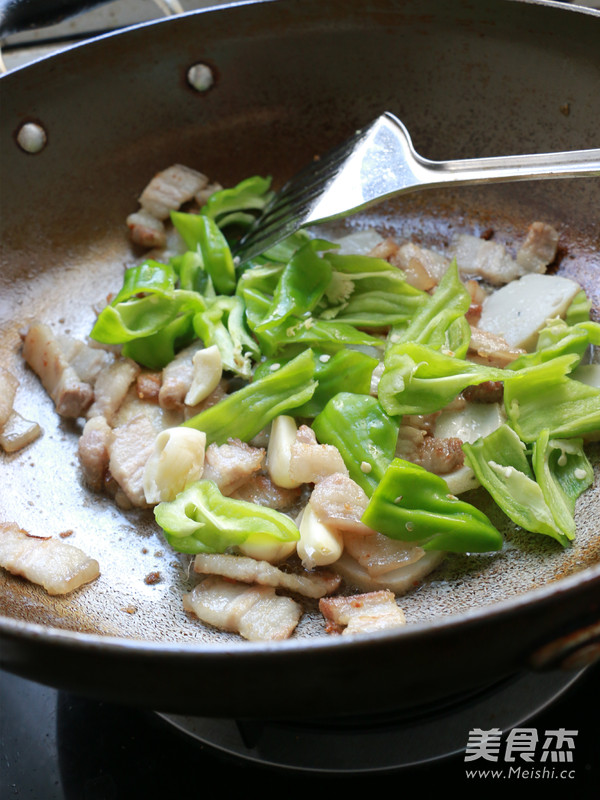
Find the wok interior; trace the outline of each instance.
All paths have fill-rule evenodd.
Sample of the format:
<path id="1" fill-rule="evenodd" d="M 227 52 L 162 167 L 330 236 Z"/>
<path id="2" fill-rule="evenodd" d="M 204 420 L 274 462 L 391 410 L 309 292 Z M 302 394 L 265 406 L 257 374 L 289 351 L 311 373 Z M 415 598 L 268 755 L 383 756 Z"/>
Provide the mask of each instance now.
<path id="1" fill-rule="evenodd" d="M 406 121 L 418 150 L 432 159 L 593 146 L 600 118 L 592 77 L 599 62 L 570 57 L 576 72 L 567 76 L 561 62 L 575 37 L 584 51 L 589 35 L 578 21 L 569 28 L 559 10 L 511 3 L 484 3 L 474 13 L 461 4 L 410 3 L 303 3 L 279 3 L 261 9 L 249 6 L 173 20 L 61 55 L 50 66 L 34 65 L 8 85 L 2 148 L 10 202 L 3 213 L 3 260 L 0 278 L 0 360 L 21 379 L 16 408 L 42 425 L 44 436 L 22 452 L 4 456 L 0 519 L 14 521 L 33 533 L 57 535 L 72 530 L 69 541 L 100 561 L 101 578 L 66 598 L 49 598 L 37 587 L 1 572 L 0 604 L 6 616 L 53 627 L 158 642 L 210 642 L 232 638 L 204 627 L 184 614 L 180 597 L 194 582 L 187 559 L 171 552 L 148 512 L 120 512 L 110 499 L 94 495 L 81 485 L 76 456 L 78 425 L 59 421 L 36 377 L 21 365 L 19 332 L 35 318 L 50 323 L 58 330 L 85 337 L 94 320 L 94 307 L 119 287 L 123 268 L 141 258 L 128 244 L 124 222 L 146 182 L 156 171 L 176 162 L 188 164 L 227 186 L 252 174 L 271 174 L 278 185 L 302 164 L 387 108 Z M 588 179 L 429 193 L 391 202 L 334 227 L 336 231 L 367 226 L 444 249 L 455 233 L 493 230 L 496 239 L 514 248 L 534 219 L 549 222 L 561 231 L 559 271 L 580 281 L 599 309 L 597 210 L 600 206 L 598 181 Z M 519 532 L 481 491 L 473 496 L 507 538 L 503 553 L 451 557 L 415 590 L 400 600 L 409 623 L 421 623 L 497 604 L 600 562 L 598 455 L 595 451 L 596 484 L 577 505 L 577 541 L 567 552 L 547 537 Z M 48 131 L 48 148 L 36 157 L 19 152 L 12 137 L 22 119 L 39 119 Z M 199 60 L 212 65 L 217 83 L 205 96 L 194 93 L 184 81 L 186 68 Z M 302 639 L 325 636 L 322 617 L 310 605 L 294 636 Z M 531 14 L 539 34 L 527 29 Z M 158 572 L 158 583 L 146 578 Z"/>

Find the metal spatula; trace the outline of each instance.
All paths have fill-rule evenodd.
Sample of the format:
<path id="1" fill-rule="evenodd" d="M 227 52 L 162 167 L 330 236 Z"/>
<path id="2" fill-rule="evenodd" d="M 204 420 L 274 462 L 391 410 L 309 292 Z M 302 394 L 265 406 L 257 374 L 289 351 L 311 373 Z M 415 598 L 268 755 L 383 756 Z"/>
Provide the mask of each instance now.
<path id="1" fill-rule="evenodd" d="M 464 185 L 586 176 L 600 176 L 600 148 L 565 152 L 445 161 L 433 161 L 422 157 L 414 150 L 408 131 L 400 120 L 387 111 L 334 150 L 308 166 L 288 182 L 276 195 L 238 246 L 236 254 L 241 260 L 250 260 L 301 228 L 349 215 L 397 194 L 448 184 Z"/>

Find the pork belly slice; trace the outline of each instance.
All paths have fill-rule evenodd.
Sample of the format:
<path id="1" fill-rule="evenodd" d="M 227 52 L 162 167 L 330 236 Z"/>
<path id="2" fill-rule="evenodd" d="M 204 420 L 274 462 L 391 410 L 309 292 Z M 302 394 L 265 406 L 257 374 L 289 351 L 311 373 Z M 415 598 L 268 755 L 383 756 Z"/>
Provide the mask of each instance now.
<path id="1" fill-rule="evenodd" d="M 23 349 L 23 357 L 40 379 L 43 386 L 53 400 L 58 414 L 64 417 L 73 418 L 83 416 L 92 403 L 94 395 L 92 387 L 89 383 L 82 381 L 63 351 L 58 340 L 48 325 L 34 322 L 29 328 L 24 338 Z"/>
<path id="2" fill-rule="evenodd" d="M 15 398 L 19 385 L 18 379 L 8 370 L 0 365 L 0 431 L 8 421 L 13 411 Z"/>
<path id="3" fill-rule="evenodd" d="M 406 242 L 399 246 L 398 250 L 390 259 L 391 263 L 401 269 L 406 275 L 408 282 L 425 291 L 433 289 L 439 282 L 451 264 L 448 258 L 428 248 L 423 247 L 413 242 Z"/>
<path id="4" fill-rule="evenodd" d="M 420 547 L 411 543 L 393 539 L 378 532 L 374 531 L 367 535 L 353 534 L 344 534 L 345 549 L 371 577 L 380 578 L 386 574 L 419 561 L 425 555 L 425 551 Z"/>
<path id="5" fill-rule="evenodd" d="M 196 342 L 181 350 L 169 364 L 165 366 L 162 372 L 162 379 L 158 397 L 159 406 L 167 410 L 178 410 L 183 409 L 186 396 L 191 387 L 194 376 L 193 358 L 197 351 L 203 349 L 202 342 Z"/>
<path id="6" fill-rule="evenodd" d="M 544 222 L 536 221 L 529 228 L 525 240 L 517 252 L 516 261 L 524 272 L 530 272 L 543 273 L 556 257 L 559 238 L 559 233 L 554 227 Z"/>
<path id="7" fill-rule="evenodd" d="M 110 445 L 112 441 L 112 430 L 103 416 L 94 416 L 85 423 L 81 436 L 78 441 L 78 456 L 84 481 L 91 489 L 98 491 L 104 486 L 106 475 L 108 470 Z"/>
<path id="8" fill-rule="evenodd" d="M 216 483 L 222 494 L 230 496 L 262 470 L 266 454 L 264 448 L 256 448 L 238 439 L 229 439 L 227 443 L 221 445 L 211 444 L 206 449 L 203 478 Z"/>
<path id="9" fill-rule="evenodd" d="M 196 195 L 208 185 L 209 181 L 206 175 L 183 165 L 175 164 L 159 172 L 153 177 L 143 191 L 139 199 L 140 207 L 158 220 L 164 220 L 168 218 L 171 210 L 177 210 L 184 204 L 194 199 Z"/>
<path id="10" fill-rule="evenodd" d="M 112 436 L 109 447 L 109 462 L 108 467 L 110 474 L 122 491 L 122 495 L 117 495 L 117 500 L 121 506 L 147 507 L 143 484 L 143 479 L 145 466 L 153 451 L 156 432 L 148 417 L 142 415 L 138 415 L 112 431 Z"/>
<path id="11" fill-rule="evenodd" d="M 98 346 L 92 346 L 83 340 L 64 334 L 56 334 L 56 340 L 63 354 L 80 379 L 85 382 L 93 385 L 101 369 L 109 364 L 114 358 L 112 353 Z"/>
<path id="12" fill-rule="evenodd" d="M 315 485 L 310 497 L 310 503 L 317 518 L 323 523 L 331 526 L 341 531 L 365 535 L 373 532 L 362 522 L 361 518 L 368 504 L 369 499 L 363 489 L 347 475 L 340 473 L 335 473 L 324 478 Z"/>
<path id="13" fill-rule="evenodd" d="M 31 535 L 14 523 L 0 523 L 0 566 L 12 573 L 40 585 L 51 595 L 60 595 L 69 593 L 83 585 L 96 579 L 100 574 L 98 562 L 85 554 L 81 549 L 56 538 L 42 538 Z"/>
<path id="14" fill-rule="evenodd" d="M 526 351 L 521 348 L 512 346 L 501 336 L 471 325 L 471 335 L 469 344 L 468 355 L 469 359 L 488 365 L 500 368 L 504 368 Z"/>
<path id="15" fill-rule="evenodd" d="M 335 569 L 342 577 L 348 586 L 364 592 L 386 589 L 392 591 L 397 595 L 403 594 L 417 587 L 425 577 L 437 567 L 445 557 L 445 553 L 438 551 L 428 551 L 420 558 L 414 562 L 383 573 L 379 575 L 371 575 L 346 549 L 335 565 Z"/>
<path id="16" fill-rule="evenodd" d="M 87 413 L 88 418 L 98 415 L 104 416 L 110 425 L 114 418 L 125 399 L 131 387 L 135 382 L 142 369 L 133 360 L 126 358 L 119 358 L 101 369 L 94 384 L 94 400 Z"/>
<path id="17" fill-rule="evenodd" d="M 318 443 L 314 432 L 308 425 L 302 425 L 298 428 L 296 439 L 291 446 L 289 471 L 291 479 L 299 484 L 306 483 L 317 483 L 324 478 L 335 473 L 349 474 L 341 455 L 335 446 Z"/>
<path id="18" fill-rule="evenodd" d="M 126 222 L 128 228 L 131 241 L 135 244 L 145 249 L 158 248 L 164 248 L 167 242 L 166 230 L 163 222 L 155 217 L 146 210 L 142 208 L 127 217 Z"/>
<path id="19" fill-rule="evenodd" d="M 322 598 L 319 602 L 320 611 L 330 623 L 328 631 L 341 633 L 344 635 L 370 632 L 399 627 L 406 625 L 406 619 L 403 611 L 397 604 L 393 592 L 386 590 L 383 590 L 345 597 Z"/>
<path id="20" fill-rule="evenodd" d="M 244 638 L 251 641 L 282 640 L 290 637 L 298 624 L 302 613 L 302 607 L 291 598 L 277 595 L 272 587 L 249 585 L 215 576 L 208 576 L 183 597 L 183 607 L 187 612 L 195 614 L 200 620 L 221 630 L 238 633 Z"/>
<path id="21" fill-rule="evenodd" d="M 245 583 L 256 583 L 260 585 L 281 589 L 312 598 L 319 598 L 334 592 L 339 588 L 342 579 L 336 574 L 328 570 L 301 573 L 287 572 L 265 561 L 260 561 L 250 557 L 227 554 L 198 554 L 194 560 L 194 571 L 203 574 L 219 575 L 225 578 Z"/>
<path id="22" fill-rule="evenodd" d="M 459 234 L 454 241 L 451 253 L 456 259 L 460 276 L 477 276 L 496 286 L 508 283 L 522 275 L 523 271 L 519 264 L 512 257 L 500 243 L 469 234 Z"/>
<path id="23" fill-rule="evenodd" d="M 265 474 L 256 474 L 232 493 L 231 497 L 278 510 L 290 509 L 299 502 L 302 493 L 300 488 L 286 488 L 278 486 Z"/>

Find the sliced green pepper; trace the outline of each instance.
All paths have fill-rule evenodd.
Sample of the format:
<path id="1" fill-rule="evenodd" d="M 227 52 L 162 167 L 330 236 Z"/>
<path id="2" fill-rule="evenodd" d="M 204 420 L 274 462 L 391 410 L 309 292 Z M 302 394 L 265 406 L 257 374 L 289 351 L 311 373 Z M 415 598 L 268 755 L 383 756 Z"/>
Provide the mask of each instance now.
<path id="1" fill-rule="evenodd" d="M 232 294 L 235 290 L 237 281 L 233 259 L 227 240 L 214 220 L 203 214 L 194 214 L 171 211 L 171 221 L 182 237 L 189 251 L 195 252 L 200 255 L 203 267 L 210 277 L 217 293 L 225 295 Z"/>
<path id="2" fill-rule="evenodd" d="M 380 360 L 358 350 L 342 349 L 332 354 L 323 351 L 313 350 L 315 357 L 316 368 L 314 377 L 318 384 L 312 397 L 308 402 L 295 410 L 295 416 L 311 418 L 317 416 L 325 407 L 329 400 L 349 386 L 353 386 L 353 393 L 366 395 L 370 393 L 372 376 L 374 370 Z M 282 359 L 270 359 L 261 363 L 254 372 L 255 379 L 270 373 L 295 356 L 290 356 Z"/>
<path id="3" fill-rule="evenodd" d="M 471 305 L 471 296 L 460 279 L 456 260 L 454 259 L 431 296 L 419 307 L 407 326 L 401 329 L 394 328 L 390 335 L 390 342 L 406 342 L 426 344 L 436 349 L 440 349 L 462 358 L 466 353 L 470 336 L 464 342 L 466 329 L 459 321 L 456 328 L 452 325 L 463 318 Z M 452 347 L 456 347 L 460 343 L 460 351 L 456 352 Z M 456 331 L 460 332 L 460 338 L 456 337 Z"/>
<path id="4" fill-rule="evenodd" d="M 376 398 L 369 395 L 360 395 L 348 392 L 341 392 L 331 399 L 313 422 L 313 430 L 319 442 L 337 447 L 352 479 L 363 488 L 369 496 L 373 493 L 394 456 L 398 435 L 398 423 L 387 415 Z"/>
<path id="5" fill-rule="evenodd" d="M 216 345 L 219 349 L 224 369 L 232 372 L 245 379 L 249 379 L 252 374 L 252 360 L 260 358 L 260 352 L 255 341 L 246 330 L 243 301 L 239 296 L 219 296 L 207 302 L 207 309 L 196 314 L 193 319 L 193 326 L 196 334 L 203 342 L 206 347 Z"/>
<path id="6" fill-rule="evenodd" d="M 276 416 L 290 412 L 309 401 L 316 389 L 314 356 L 311 350 L 306 350 L 280 369 L 247 385 L 227 396 L 217 404 L 204 410 L 182 424 L 206 432 L 207 443 L 223 444 L 230 438 L 237 438 L 243 441 L 249 441 L 267 426 Z"/>
<path id="7" fill-rule="evenodd" d="M 245 543 L 251 544 L 254 538 L 262 542 L 271 539 L 275 542 L 293 542 L 299 539 L 299 529 L 288 516 L 270 508 L 223 496 L 213 481 L 201 480 L 191 484 L 172 501 L 161 502 L 154 509 L 155 519 L 164 532 L 168 542 L 177 551 L 190 554 L 205 553 L 220 553 Z"/>
<path id="8" fill-rule="evenodd" d="M 262 212 L 274 194 L 270 191 L 271 179 L 258 176 L 254 176 L 243 180 L 233 187 L 219 190 L 210 195 L 206 203 L 201 209 L 201 214 L 214 220 L 221 229 L 226 228 L 231 225 L 247 227 L 253 223 L 257 215 Z"/>
<path id="9" fill-rule="evenodd" d="M 449 494 L 448 486 L 443 478 L 428 471 L 422 467 L 396 457 L 386 470 L 384 476 L 374 492 L 361 519 L 369 527 L 394 539 L 412 542 L 427 550 L 458 552 L 485 552 L 501 550 L 503 544 L 502 536 L 483 512 L 470 504 Z"/>
<path id="10" fill-rule="evenodd" d="M 312 312 L 321 298 L 331 278 L 331 267 L 327 260 L 323 259 L 318 252 L 326 243 L 319 240 L 310 240 L 293 254 L 292 258 L 283 270 L 276 285 L 270 306 L 260 323 L 254 326 L 257 335 L 270 328 L 279 327 L 292 317 L 299 318 L 308 312 Z"/>
<path id="11" fill-rule="evenodd" d="M 552 536 L 564 546 L 568 544 L 569 538 L 556 522 L 552 511 L 531 467 L 526 453 L 525 446 L 513 429 L 504 424 L 487 436 L 472 443 L 464 443 L 462 447 L 466 461 L 473 470 L 479 481 L 506 515 L 515 523 L 527 531 Z"/>
<path id="12" fill-rule="evenodd" d="M 575 523 L 574 516 L 576 500 L 593 482 L 594 476 L 593 469 L 584 452 L 582 439 L 551 439 L 547 429 L 540 433 L 533 447 L 532 463 L 535 474 L 547 504 L 551 510 L 557 526 L 569 540 L 575 537 Z"/>
<path id="13" fill-rule="evenodd" d="M 491 367 L 460 359 L 444 353 L 428 345 L 414 344 L 408 342 L 388 345 L 384 358 L 384 371 L 379 382 L 378 395 L 383 407 L 389 415 L 426 414 L 442 409 L 462 391 L 470 385 L 475 385 L 488 381 L 498 381 L 514 374 L 498 368 Z"/>
<path id="14" fill-rule="evenodd" d="M 544 429 L 548 429 L 552 438 L 570 438 L 596 434 L 600 431 L 600 389 L 591 386 L 569 377 L 569 372 L 579 360 L 577 355 L 572 354 L 557 357 L 540 365 L 514 372 L 514 377 L 504 383 L 504 403 L 509 422 L 524 442 L 533 443 Z"/>

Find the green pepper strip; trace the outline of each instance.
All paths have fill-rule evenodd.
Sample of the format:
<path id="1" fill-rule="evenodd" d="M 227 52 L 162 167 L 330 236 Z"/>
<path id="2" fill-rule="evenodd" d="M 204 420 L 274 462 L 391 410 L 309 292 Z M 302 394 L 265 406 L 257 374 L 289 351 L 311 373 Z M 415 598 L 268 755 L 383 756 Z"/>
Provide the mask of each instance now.
<path id="1" fill-rule="evenodd" d="M 480 483 L 489 493 L 501 510 L 515 523 L 529 532 L 544 534 L 554 538 L 565 547 L 570 539 L 556 523 L 553 513 L 529 463 L 524 445 L 512 428 L 504 424 L 487 436 L 472 443 L 464 443 L 462 447 L 466 463 L 472 468 Z"/>
<path id="2" fill-rule="evenodd" d="M 470 338 L 470 327 L 467 339 L 465 334 L 466 328 L 460 322 L 470 307 L 471 297 L 459 277 L 457 262 L 454 259 L 442 278 L 433 294 L 419 307 L 408 325 L 402 329 L 395 328 L 390 335 L 390 343 L 407 342 L 426 344 L 434 348 L 446 351 L 461 358 L 466 354 Z M 456 333 L 457 329 L 461 334 L 459 338 L 460 350 L 457 354 L 452 348 L 457 346 Z"/>
<path id="3" fill-rule="evenodd" d="M 276 416 L 291 412 L 311 399 L 317 384 L 314 380 L 315 366 L 314 356 L 311 350 L 306 350 L 280 369 L 247 385 L 227 396 L 217 404 L 201 412 L 182 424 L 206 432 L 207 443 L 223 444 L 230 438 L 237 438 L 243 441 L 249 441 L 267 426 Z"/>
<path id="4" fill-rule="evenodd" d="M 296 318 L 313 311 L 323 294 L 331 278 L 331 265 L 318 254 L 318 250 L 329 244 L 320 240 L 311 240 L 295 252 L 281 274 L 274 292 L 273 299 L 267 312 L 259 324 L 255 326 L 255 333 L 259 335 L 270 328 L 278 327 L 292 316 Z"/>
<path id="5" fill-rule="evenodd" d="M 590 386 L 568 376 L 569 372 L 579 360 L 577 355 L 571 354 L 557 357 L 539 365 L 511 373 L 514 377 L 504 383 L 504 403 L 509 422 L 524 442 L 530 443 L 535 441 L 543 430 L 548 429 L 552 438 L 583 437 L 600 432 L 600 389 Z"/>
<path id="6" fill-rule="evenodd" d="M 444 479 L 411 462 L 396 457 L 391 463 L 371 498 L 361 519 L 366 525 L 394 539 L 413 542 L 426 550 L 457 552 L 485 552 L 501 550 L 503 544 L 502 536 L 483 512 L 468 503 L 449 494 L 448 487 Z"/>
<path id="7" fill-rule="evenodd" d="M 318 384 L 313 396 L 308 402 L 295 410 L 295 416 L 311 418 L 317 416 L 325 407 L 328 401 L 339 393 L 344 391 L 349 385 L 353 387 L 353 393 L 366 395 L 370 394 L 373 371 L 378 364 L 379 360 L 358 350 L 342 349 L 332 354 L 321 351 L 313 350 L 315 357 L 316 368 L 314 377 Z M 295 356 L 291 355 L 289 357 L 267 360 L 258 365 L 254 373 L 255 379 L 271 373 L 278 364 L 285 363 Z"/>
<path id="8" fill-rule="evenodd" d="M 214 481 L 202 480 L 191 484 L 172 501 L 161 502 L 154 509 L 155 519 L 162 529 L 169 544 L 177 551 L 190 554 L 205 553 L 220 553 L 244 543 L 251 543 L 254 538 L 262 541 L 271 539 L 275 542 L 291 542 L 299 539 L 298 528 L 289 517 L 273 509 L 245 501 L 223 496 Z"/>
<path id="9" fill-rule="evenodd" d="M 214 220 L 202 214 L 193 214 L 171 211 L 171 221 L 182 237 L 189 251 L 200 253 L 203 267 L 210 276 L 215 289 L 218 294 L 228 295 L 234 293 L 237 283 L 233 258 L 227 240 Z"/>
<path id="10" fill-rule="evenodd" d="M 398 423 L 387 415 L 376 398 L 369 395 L 360 395 L 348 392 L 341 392 L 331 399 L 313 422 L 313 430 L 319 442 L 337 447 L 352 479 L 363 488 L 369 496 L 374 492 L 394 456 L 398 433 Z"/>
<path id="11" fill-rule="evenodd" d="M 593 469 L 584 452 L 582 439 L 551 439 L 548 430 L 543 430 L 533 446 L 532 461 L 533 469 L 547 504 L 551 510 L 557 526 L 569 540 L 575 537 L 575 523 L 574 516 L 576 500 L 593 482 L 594 476 Z"/>

